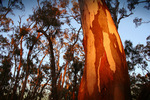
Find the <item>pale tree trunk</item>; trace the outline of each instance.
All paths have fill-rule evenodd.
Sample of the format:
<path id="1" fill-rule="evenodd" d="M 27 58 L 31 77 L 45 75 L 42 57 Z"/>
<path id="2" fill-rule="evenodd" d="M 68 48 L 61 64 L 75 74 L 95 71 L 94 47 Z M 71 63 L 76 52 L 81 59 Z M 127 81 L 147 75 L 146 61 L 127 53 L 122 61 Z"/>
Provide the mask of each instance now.
<path id="1" fill-rule="evenodd" d="M 83 28 L 84 37 L 85 61 L 85 67 L 79 90 L 78 97 L 79 100 L 129 100 L 130 98 L 130 92 L 128 71 L 126 61 L 126 59 L 123 47 L 118 33 L 112 18 L 104 0 L 79 0 L 79 4 L 81 12 L 82 30 Z"/>

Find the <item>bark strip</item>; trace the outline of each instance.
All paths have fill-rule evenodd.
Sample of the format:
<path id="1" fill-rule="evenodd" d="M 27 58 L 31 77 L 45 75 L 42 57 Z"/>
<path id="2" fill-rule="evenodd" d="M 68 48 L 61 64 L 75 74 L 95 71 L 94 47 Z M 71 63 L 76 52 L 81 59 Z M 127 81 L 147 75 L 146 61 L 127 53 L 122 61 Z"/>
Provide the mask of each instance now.
<path id="1" fill-rule="evenodd" d="M 105 0 L 79 0 L 79 3 L 81 14 L 82 27 L 84 35 L 84 39 L 85 59 L 85 64 L 84 73 L 80 85 L 78 99 L 81 100 L 128 100 L 130 99 L 130 95 L 129 80 L 128 72 L 124 50 L 118 33 L 112 18 L 111 17 L 110 13 L 105 3 Z"/>

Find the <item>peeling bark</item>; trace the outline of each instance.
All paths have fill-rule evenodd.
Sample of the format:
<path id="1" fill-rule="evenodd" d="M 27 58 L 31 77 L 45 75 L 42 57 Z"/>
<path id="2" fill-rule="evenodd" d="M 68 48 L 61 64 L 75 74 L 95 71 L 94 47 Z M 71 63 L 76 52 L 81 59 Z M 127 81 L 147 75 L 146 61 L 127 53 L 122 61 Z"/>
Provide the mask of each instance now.
<path id="1" fill-rule="evenodd" d="M 128 72 L 124 50 L 118 33 L 112 18 L 111 17 L 110 13 L 105 3 L 105 0 L 79 0 L 81 15 L 82 27 L 84 35 L 84 39 L 85 59 L 86 59 L 84 73 L 80 85 L 78 99 L 81 100 L 128 100 L 130 99 L 130 95 L 129 80 Z"/>

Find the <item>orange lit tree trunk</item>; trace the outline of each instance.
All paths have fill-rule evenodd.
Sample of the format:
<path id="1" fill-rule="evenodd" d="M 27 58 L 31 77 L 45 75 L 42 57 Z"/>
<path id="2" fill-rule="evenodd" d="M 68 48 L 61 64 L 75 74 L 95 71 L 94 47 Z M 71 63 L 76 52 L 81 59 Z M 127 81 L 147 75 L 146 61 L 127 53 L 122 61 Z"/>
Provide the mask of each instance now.
<path id="1" fill-rule="evenodd" d="M 25 93 L 25 90 L 27 83 L 28 78 L 30 73 L 29 74 L 30 68 L 31 64 L 30 66 L 31 62 L 31 60 L 30 59 L 33 48 L 39 38 L 42 34 L 38 33 L 38 34 L 35 41 L 33 42 L 32 46 L 30 46 L 27 57 L 27 61 L 26 72 L 25 79 L 23 83 L 21 93 L 20 100 L 24 100 L 23 99 Z"/>
<path id="2" fill-rule="evenodd" d="M 111 17 L 110 13 L 106 5 L 104 0 L 79 0 L 79 4 L 81 12 L 82 29 L 83 29 L 84 36 L 84 40 L 85 58 L 86 59 L 84 73 L 81 82 L 78 95 L 78 99 L 81 100 L 128 100 L 130 99 L 130 95 L 129 80 L 128 72 L 124 50 L 118 33 L 112 18 Z"/>
<path id="3" fill-rule="evenodd" d="M 11 100 L 13 100 L 13 99 L 15 95 L 17 90 L 17 86 L 19 79 L 19 75 L 22 64 L 22 46 L 23 36 L 21 36 L 20 43 L 20 59 L 17 73 L 15 83 L 13 89 L 13 93 L 11 97 Z"/>

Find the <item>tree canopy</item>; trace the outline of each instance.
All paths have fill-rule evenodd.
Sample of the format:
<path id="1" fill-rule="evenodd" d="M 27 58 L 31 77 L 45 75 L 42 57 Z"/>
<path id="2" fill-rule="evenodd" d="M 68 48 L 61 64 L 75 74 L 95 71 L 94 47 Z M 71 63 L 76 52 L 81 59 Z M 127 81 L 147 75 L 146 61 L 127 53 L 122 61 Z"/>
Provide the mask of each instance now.
<path id="1" fill-rule="evenodd" d="M 74 0 L 35 0 L 34 8 L 32 14 L 28 15 L 28 18 L 24 20 L 23 16 L 19 14 L 18 15 L 14 13 L 15 10 L 19 10 L 23 12 L 26 8 L 26 3 L 22 0 L 0 0 L 0 66 L 0 99 L 8 100 L 12 99 L 23 100 L 21 99 L 29 100 L 40 99 L 45 98 L 61 100 L 77 100 L 79 87 L 83 73 L 83 69 L 85 64 L 85 54 L 83 44 L 83 34 L 80 19 L 81 19 L 79 6 L 78 1 Z M 130 77 L 130 81 L 131 95 L 133 100 L 137 99 L 145 84 L 149 83 L 150 79 L 150 71 L 149 67 L 150 57 L 150 36 L 147 36 L 145 44 L 138 44 L 135 46 L 133 46 L 132 40 L 126 40 L 124 44 L 124 48 L 126 55 L 127 64 Z M 125 5 L 123 7 L 120 0 L 106 0 L 106 4 L 109 9 L 117 29 L 121 21 L 126 18 L 134 15 L 134 11 L 139 5 L 143 5 L 145 11 L 150 9 L 150 0 L 127 0 Z M 136 26 L 140 27 L 140 25 L 150 22 L 150 20 L 144 21 L 141 14 L 141 16 L 133 18 L 133 22 Z M 18 17 L 19 15 L 19 20 L 14 20 L 9 16 L 11 15 Z M 139 69 L 144 73 L 135 73 L 135 69 Z M 15 21 L 19 23 L 14 24 Z"/>

